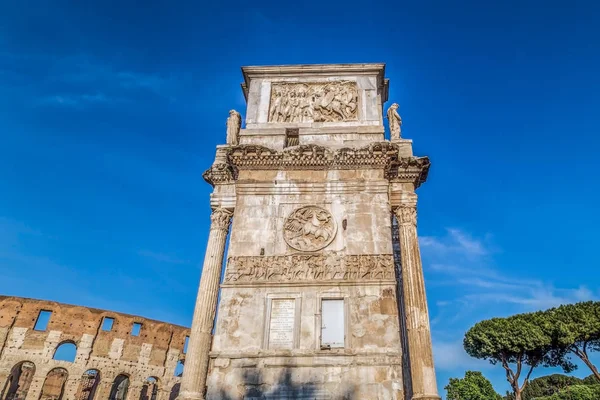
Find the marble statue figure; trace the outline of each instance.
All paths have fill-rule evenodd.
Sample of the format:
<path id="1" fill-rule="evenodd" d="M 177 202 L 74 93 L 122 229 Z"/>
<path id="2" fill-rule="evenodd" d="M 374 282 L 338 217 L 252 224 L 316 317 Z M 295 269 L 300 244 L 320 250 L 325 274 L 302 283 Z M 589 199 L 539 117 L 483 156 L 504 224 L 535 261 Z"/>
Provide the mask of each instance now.
<path id="1" fill-rule="evenodd" d="M 230 110 L 226 125 L 227 127 L 227 131 L 226 140 L 227 144 L 232 145 L 237 145 L 239 141 L 239 134 L 241 127 L 241 117 L 240 113 L 234 110 Z"/>
<path id="2" fill-rule="evenodd" d="M 401 130 L 402 120 L 397 110 L 400 106 L 396 103 L 393 103 L 389 108 L 387 112 L 387 116 L 389 125 L 390 135 L 391 140 L 397 139 L 401 139 Z"/>

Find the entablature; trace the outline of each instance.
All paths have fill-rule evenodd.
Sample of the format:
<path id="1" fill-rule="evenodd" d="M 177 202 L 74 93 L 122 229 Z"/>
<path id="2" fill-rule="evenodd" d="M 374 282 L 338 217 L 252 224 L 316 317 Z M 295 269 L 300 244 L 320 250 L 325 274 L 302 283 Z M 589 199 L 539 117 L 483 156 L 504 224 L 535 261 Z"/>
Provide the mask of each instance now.
<path id="1" fill-rule="evenodd" d="M 416 189 L 426 180 L 430 164 L 429 157 L 402 156 L 401 144 L 385 141 L 372 143 L 366 146 L 357 148 L 347 147 L 332 148 L 313 144 L 294 146 L 279 151 L 265 146 L 255 145 L 220 146 L 214 163 L 203 175 L 204 179 L 213 186 L 221 184 L 231 184 L 238 180 L 239 170 L 344 170 L 367 169 L 383 169 L 385 178 L 391 182 L 412 183 Z"/>

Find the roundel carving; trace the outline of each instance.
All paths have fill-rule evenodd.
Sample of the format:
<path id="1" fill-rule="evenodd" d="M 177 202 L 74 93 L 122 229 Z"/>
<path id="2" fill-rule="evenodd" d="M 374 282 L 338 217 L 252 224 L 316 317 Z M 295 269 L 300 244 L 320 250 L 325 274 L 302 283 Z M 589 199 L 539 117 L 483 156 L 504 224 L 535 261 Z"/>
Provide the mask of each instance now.
<path id="1" fill-rule="evenodd" d="M 336 224 L 330 212 L 318 206 L 304 206 L 293 211 L 285 220 L 283 232 L 284 238 L 288 245 L 297 250 L 304 251 L 314 251 L 322 249 L 331 243 L 336 233 Z"/>

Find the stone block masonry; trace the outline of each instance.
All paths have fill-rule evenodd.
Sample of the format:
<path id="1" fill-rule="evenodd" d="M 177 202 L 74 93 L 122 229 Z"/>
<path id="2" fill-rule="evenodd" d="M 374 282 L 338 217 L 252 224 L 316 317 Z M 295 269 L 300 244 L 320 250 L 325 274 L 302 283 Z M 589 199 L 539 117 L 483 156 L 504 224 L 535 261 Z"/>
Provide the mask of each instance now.
<path id="1" fill-rule="evenodd" d="M 108 311 L 47 301 L 13 297 L 0 296 L 0 399 L 7 400 L 173 400 L 178 396 L 181 377 L 174 375 L 179 363 L 185 359 L 184 344 L 190 332 L 187 328 L 141 317 Z M 132 329 L 135 323 L 139 326 L 139 332 Z"/>
<path id="2" fill-rule="evenodd" d="M 438 400 L 432 353 L 429 320 L 416 226 L 416 190 L 426 179 L 430 165 L 429 158 L 413 156 L 412 141 L 400 138 L 401 119 L 395 102 L 387 114 L 392 134 L 390 140 L 385 139 L 383 104 L 387 101 L 388 87 L 384 64 L 339 64 L 335 65 L 301 65 L 242 68 L 247 106 L 243 129 L 239 112 L 230 111 L 223 138 L 226 144 L 217 146 L 214 163 L 202 176 L 214 189 L 211 195 L 211 226 L 192 326 L 190 344 L 179 400 L 308 399 L 403 400 Z"/>

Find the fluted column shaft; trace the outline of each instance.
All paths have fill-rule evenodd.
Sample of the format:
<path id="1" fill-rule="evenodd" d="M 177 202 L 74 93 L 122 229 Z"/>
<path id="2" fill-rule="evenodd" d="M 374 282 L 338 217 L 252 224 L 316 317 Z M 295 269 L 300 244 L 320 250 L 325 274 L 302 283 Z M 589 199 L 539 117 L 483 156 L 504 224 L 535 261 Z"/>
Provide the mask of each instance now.
<path id="1" fill-rule="evenodd" d="M 429 319 L 423 272 L 416 227 L 416 201 L 399 205 L 395 210 L 398 226 L 402 273 L 402 286 L 404 297 L 404 314 L 408 346 L 412 386 L 412 400 L 439 400 L 434 364 Z"/>
<path id="2" fill-rule="evenodd" d="M 227 234 L 232 216 L 232 212 L 222 208 L 217 208 L 212 211 L 210 231 L 193 318 L 186 356 L 180 392 L 178 400 L 204 400 L 209 360 L 209 354 L 212 337 L 212 332 L 214 321 Z"/>

